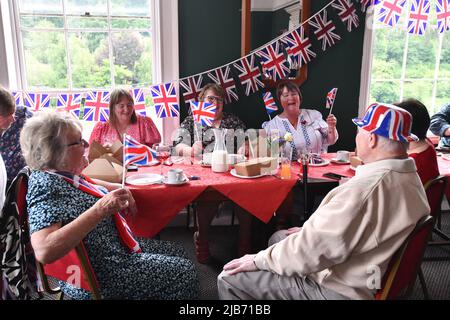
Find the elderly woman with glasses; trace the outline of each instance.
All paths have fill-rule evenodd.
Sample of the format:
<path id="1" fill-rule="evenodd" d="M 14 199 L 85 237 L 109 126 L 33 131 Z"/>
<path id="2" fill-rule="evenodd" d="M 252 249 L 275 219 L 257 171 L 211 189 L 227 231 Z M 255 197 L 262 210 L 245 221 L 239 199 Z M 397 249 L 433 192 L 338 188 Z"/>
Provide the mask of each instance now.
<path id="1" fill-rule="evenodd" d="M 40 113 L 27 121 L 21 133 L 20 142 L 26 163 L 32 170 L 29 180 L 28 192 L 26 197 L 32 246 L 37 260 L 45 264 L 59 260 L 83 240 L 99 283 L 102 297 L 106 299 L 196 299 L 198 294 L 198 277 L 193 263 L 187 259 L 182 247 L 171 242 L 148 239 L 137 239 L 128 231 L 125 220 L 119 217 L 123 214 L 136 214 L 136 204 L 130 191 L 117 185 L 89 179 L 80 173 L 88 163 L 84 153 L 88 143 L 82 139 L 81 126 L 77 121 L 69 116 L 56 113 Z M 61 281 L 60 286 L 64 293 L 75 299 L 91 298 L 89 293 L 66 282 Z"/>
<path id="2" fill-rule="evenodd" d="M 186 117 L 184 121 L 181 123 L 175 143 L 177 154 L 196 156 L 202 153 L 203 149 L 207 152 L 212 152 L 214 145 L 214 135 L 211 129 L 213 128 L 228 129 L 234 129 L 226 135 L 236 135 L 236 130 L 242 130 L 242 136 L 246 128 L 244 123 L 236 116 L 229 113 L 223 112 L 225 93 L 223 88 L 216 84 L 212 83 L 206 85 L 201 91 L 199 95 L 199 101 L 202 101 L 216 105 L 216 113 L 211 127 L 203 127 L 199 124 L 194 123 L 194 120 L 192 115 Z"/>
<path id="3" fill-rule="evenodd" d="M 107 147 L 111 146 L 116 140 L 123 141 L 123 133 L 131 136 L 141 143 L 151 147 L 153 144 L 161 141 L 161 136 L 152 120 L 148 117 L 137 114 L 134 108 L 134 101 L 129 91 L 122 89 L 116 89 L 110 94 L 109 113 L 109 122 L 98 122 L 95 126 L 91 134 L 89 141 L 91 144 L 94 140 Z"/>

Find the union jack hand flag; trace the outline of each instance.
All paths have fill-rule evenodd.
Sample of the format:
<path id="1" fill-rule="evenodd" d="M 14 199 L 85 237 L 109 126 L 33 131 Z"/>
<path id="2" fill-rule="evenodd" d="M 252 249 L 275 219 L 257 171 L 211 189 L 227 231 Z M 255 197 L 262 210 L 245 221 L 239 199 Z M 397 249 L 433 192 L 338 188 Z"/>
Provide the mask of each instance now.
<path id="1" fill-rule="evenodd" d="M 83 116 L 83 120 L 88 121 L 100 121 L 104 122 L 108 121 L 109 117 L 109 108 L 110 92 L 106 91 L 92 91 L 87 93 L 87 94 L 84 106 Z"/>
<path id="2" fill-rule="evenodd" d="M 334 88 L 328 92 L 326 99 L 326 108 L 329 109 L 333 107 L 337 92 L 338 88 Z"/>
<path id="3" fill-rule="evenodd" d="M 289 74 L 290 70 L 289 62 L 286 59 L 283 52 L 282 47 L 279 41 L 273 43 L 266 46 L 262 49 L 256 53 L 262 60 L 263 70 L 268 73 L 271 78 L 276 81 L 285 78 Z"/>
<path id="4" fill-rule="evenodd" d="M 439 34 L 449 30 L 450 30 L 450 0 L 436 0 L 437 25 Z"/>
<path id="5" fill-rule="evenodd" d="M 342 39 L 339 35 L 333 32 L 335 30 L 335 26 L 332 21 L 328 21 L 327 14 L 327 10 L 325 9 L 322 14 L 320 12 L 314 16 L 312 20 L 309 21 L 309 24 L 316 29 L 314 33 L 319 41 L 322 40 L 322 50 L 325 51 L 327 47 L 330 47 L 335 44 L 336 41 Z"/>
<path id="6" fill-rule="evenodd" d="M 189 103 L 192 101 L 196 101 L 201 90 L 202 89 L 203 75 L 200 75 L 196 76 L 190 77 L 184 80 L 179 80 L 179 82 L 180 86 L 184 89 L 183 96 L 185 103 Z"/>
<path id="7" fill-rule="evenodd" d="M 396 26 L 398 22 L 403 11 L 406 0 L 383 0 L 380 10 L 377 17 L 377 20 L 383 23 L 392 27 Z"/>
<path id="8" fill-rule="evenodd" d="M 357 14 L 356 13 L 355 5 L 348 0 L 336 0 L 336 1 L 332 3 L 332 7 L 336 8 L 339 11 L 338 14 L 340 18 L 345 25 L 346 22 L 347 26 L 347 31 L 351 32 L 354 26 L 356 29 L 359 25 L 359 18 Z"/>
<path id="9" fill-rule="evenodd" d="M 229 103 L 233 101 L 238 101 L 238 95 L 237 95 L 235 82 L 230 74 L 230 69 L 229 65 L 222 68 L 218 68 L 208 73 L 208 77 L 217 84 L 221 86 L 225 91 L 225 103 Z"/>
<path id="10" fill-rule="evenodd" d="M 430 9 L 430 0 L 412 0 L 411 7 L 409 14 L 408 22 L 407 27 L 408 33 L 413 34 L 420 35 L 424 35 L 426 30 Z"/>
<path id="11" fill-rule="evenodd" d="M 24 95 L 24 102 L 25 106 L 31 109 L 31 111 L 36 112 L 45 108 L 48 108 L 50 105 L 50 95 L 48 94 L 36 93 L 31 93 L 25 92 Z"/>
<path id="12" fill-rule="evenodd" d="M 239 78 L 242 85 L 246 87 L 245 93 L 247 96 L 251 93 L 257 92 L 259 88 L 263 88 L 264 86 L 259 68 L 256 64 L 255 55 L 252 54 L 239 60 L 239 61 L 233 64 L 235 68 L 239 71 Z"/>
<path id="13" fill-rule="evenodd" d="M 80 119 L 81 105 L 82 98 L 82 94 L 75 93 L 71 94 L 65 93 L 60 93 L 62 94 L 58 94 L 56 110 L 59 111 L 64 111 L 69 113 L 77 119 Z"/>
<path id="14" fill-rule="evenodd" d="M 270 91 L 264 93 L 263 98 L 266 110 L 268 114 L 270 114 L 278 110 L 278 108 L 272 95 Z"/>
<path id="15" fill-rule="evenodd" d="M 364 12 L 371 6 L 379 4 L 381 0 L 360 0 L 361 7 L 361 11 Z"/>
<path id="16" fill-rule="evenodd" d="M 156 113 L 158 118 L 172 117 L 179 117 L 179 108 L 176 89 L 174 83 L 169 82 L 169 83 L 155 85 L 150 87 L 151 92 L 153 97 L 154 105 L 156 109 Z"/>
<path id="17" fill-rule="evenodd" d="M 140 143 L 129 135 L 125 135 L 124 144 L 124 166 L 126 166 L 133 163 L 137 165 L 141 165 L 142 166 L 147 165 L 151 162 L 156 158 L 156 151 L 149 147 Z"/>
<path id="18" fill-rule="evenodd" d="M 192 101 L 190 103 L 191 105 L 191 109 L 194 121 L 197 123 L 199 123 L 204 127 L 211 127 L 214 120 L 215 115 L 217 107 L 216 105 L 210 103 L 202 102 L 196 102 Z"/>
<path id="19" fill-rule="evenodd" d="M 22 92 L 20 92 L 12 91 L 12 94 L 14 98 L 16 106 L 17 105 L 22 105 L 23 101 Z"/>
<path id="20" fill-rule="evenodd" d="M 132 89 L 131 93 L 134 101 L 134 108 L 135 112 L 141 115 L 145 116 L 147 115 L 146 110 L 145 100 L 144 89 L 142 88 L 135 88 L 137 89 Z"/>
<path id="21" fill-rule="evenodd" d="M 311 50 L 312 46 L 310 39 L 304 35 L 304 29 L 301 25 L 300 27 L 294 30 L 290 33 L 285 36 L 281 41 L 287 45 L 287 52 L 291 59 L 292 63 L 291 68 L 299 68 L 308 63 L 314 58 L 316 57 L 316 54 Z"/>

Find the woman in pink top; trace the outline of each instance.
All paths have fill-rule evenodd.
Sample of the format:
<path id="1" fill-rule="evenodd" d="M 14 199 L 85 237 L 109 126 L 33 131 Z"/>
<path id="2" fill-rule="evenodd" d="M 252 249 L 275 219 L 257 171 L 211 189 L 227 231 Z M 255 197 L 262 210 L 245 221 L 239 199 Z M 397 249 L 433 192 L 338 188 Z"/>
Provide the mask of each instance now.
<path id="1" fill-rule="evenodd" d="M 125 133 L 131 136 L 141 143 L 151 147 L 153 144 L 161 141 L 161 137 L 159 132 L 152 120 L 148 117 L 137 115 L 134 109 L 134 101 L 130 93 L 124 89 L 116 89 L 111 93 L 109 107 L 109 122 L 98 122 L 95 126 L 91 134 L 89 142 L 97 141 L 99 143 L 107 147 L 111 145 L 117 140 L 123 141 L 123 134 Z"/>

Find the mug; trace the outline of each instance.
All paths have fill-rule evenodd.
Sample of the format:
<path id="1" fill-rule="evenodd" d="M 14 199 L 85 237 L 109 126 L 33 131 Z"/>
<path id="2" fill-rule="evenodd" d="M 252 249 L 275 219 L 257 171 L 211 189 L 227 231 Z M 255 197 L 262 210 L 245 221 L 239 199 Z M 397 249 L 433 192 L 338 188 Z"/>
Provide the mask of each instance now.
<path id="1" fill-rule="evenodd" d="M 169 183 L 173 183 L 173 184 L 182 182 L 183 180 L 184 182 L 185 177 L 182 169 L 170 169 L 167 174 L 167 182 Z"/>
<path id="2" fill-rule="evenodd" d="M 349 151 L 345 151 L 341 150 L 342 151 L 337 151 L 336 158 L 337 161 L 344 162 L 349 162 L 350 157 L 350 153 Z"/>

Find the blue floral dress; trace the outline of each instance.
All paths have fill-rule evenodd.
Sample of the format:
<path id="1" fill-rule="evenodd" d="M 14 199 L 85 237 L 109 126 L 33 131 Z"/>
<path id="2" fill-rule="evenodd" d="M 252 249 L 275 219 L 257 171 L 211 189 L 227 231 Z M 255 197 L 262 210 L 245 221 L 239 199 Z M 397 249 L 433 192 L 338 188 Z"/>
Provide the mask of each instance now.
<path id="1" fill-rule="evenodd" d="M 187 259 L 183 248 L 171 242 L 148 239 L 138 239 L 143 252 L 138 254 L 131 254 L 121 243 L 112 216 L 102 220 L 84 239 L 84 243 L 100 286 L 100 290 L 103 298 L 110 299 L 198 299 L 198 277 L 194 264 Z M 63 226 L 69 223 L 95 204 L 98 198 L 83 192 L 57 176 L 35 170 L 30 177 L 27 198 L 30 232 L 33 233 L 61 221 Z M 90 299 L 90 293 L 64 282 L 59 283 L 64 293 L 75 299 Z"/>

